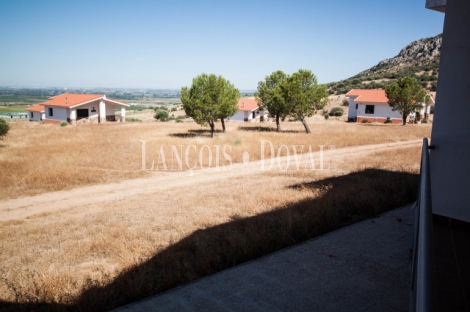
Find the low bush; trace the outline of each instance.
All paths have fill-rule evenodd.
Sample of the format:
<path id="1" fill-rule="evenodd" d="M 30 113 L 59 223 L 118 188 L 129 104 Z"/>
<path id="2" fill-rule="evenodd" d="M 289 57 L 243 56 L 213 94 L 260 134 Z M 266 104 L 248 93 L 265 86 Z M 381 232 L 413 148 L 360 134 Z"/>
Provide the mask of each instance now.
<path id="1" fill-rule="evenodd" d="M 64 121 L 59 124 L 61 125 L 59 126 L 64 127 L 68 125 L 68 123 Z"/>
<path id="2" fill-rule="evenodd" d="M 329 115 L 331 115 L 337 117 L 342 116 L 344 112 L 343 108 L 341 107 L 335 107 L 330 110 Z"/>
<path id="3" fill-rule="evenodd" d="M 2 137 L 6 135 L 10 129 L 10 127 L 8 123 L 5 119 L 1 119 L 0 117 L 0 137 Z"/>
<path id="4" fill-rule="evenodd" d="M 155 119 L 163 122 L 168 121 L 169 117 L 169 114 L 167 110 L 157 109 L 155 114 L 154 117 Z"/>
<path id="5" fill-rule="evenodd" d="M 364 124 L 370 123 L 368 120 L 365 119 L 360 122 Z"/>
<path id="6" fill-rule="evenodd" d="M 126 117 L 126 122 L 140 122 L 143 121 L 137 118 L 132 117 L 128 117 L 127 119 Z"/>
<path id="7" fill-rule="evenodd" d="M 426 118 L 423 118 L 421 121 L 421 123 L 425 124 L 429 122 L 428 121 Z"/>

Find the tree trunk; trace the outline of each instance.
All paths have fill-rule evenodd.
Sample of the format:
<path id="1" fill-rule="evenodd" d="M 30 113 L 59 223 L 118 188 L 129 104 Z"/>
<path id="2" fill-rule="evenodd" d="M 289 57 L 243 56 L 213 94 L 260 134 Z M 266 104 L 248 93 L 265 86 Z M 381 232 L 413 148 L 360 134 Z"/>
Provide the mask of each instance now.
<path id="1" fill-rule="evenodd" d="M 406 125 L 406 120 L 408 115 L 406 114 L 402 114 L 403 120 L 402 118 L 403 122 L 403 125 Z"/>
<path id="2" fill-rule="evenodd" d="M 280 125 L 280 119 L 279 115 L 276 115 L 276 127 L 278 132 L 282 131 L 281 130 Z"/>
<path id="3" fill-rule="evenodd" d="M 224 134 L 226 131 L 225 123 L 224 118 L 221 118 L 222 130 Z"/>
<path id="4" fill-rule="evenodd" d="M 311 132 L 308 125 L 303 117 L 302 119 L 301 117 L 301 121 L 304 127 L 305 127 L 306 133 L 311 133 Z"/>
<path id="5" fill-rule="evenodd" d="M 215 122 L 211 121 L 209 123 L 211 130 L 211 138 L 212 138 L 214 137 L 215 127 L 214 123 Z"/>

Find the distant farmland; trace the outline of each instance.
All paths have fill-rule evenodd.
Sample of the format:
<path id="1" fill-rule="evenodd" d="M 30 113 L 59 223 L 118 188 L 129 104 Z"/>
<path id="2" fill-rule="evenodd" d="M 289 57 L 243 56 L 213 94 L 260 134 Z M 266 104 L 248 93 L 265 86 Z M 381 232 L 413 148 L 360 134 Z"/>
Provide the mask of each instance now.
<path id="1" fill-rule="evenodd" d="M 39 96 L 17 95 L 0 95 L 0 109 L 2 108 L 1 106 L 22 105 L 30 105 L 38 103 L 43 102 L 49 98 L 45 96 Z"/>

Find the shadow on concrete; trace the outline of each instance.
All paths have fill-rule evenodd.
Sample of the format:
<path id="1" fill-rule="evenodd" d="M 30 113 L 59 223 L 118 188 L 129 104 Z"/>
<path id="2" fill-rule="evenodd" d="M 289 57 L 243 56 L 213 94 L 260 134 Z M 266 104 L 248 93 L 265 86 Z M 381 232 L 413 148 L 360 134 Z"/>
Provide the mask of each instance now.
<path id="1" fill-rule="evenodd" d="M 232 221 L 195 232 L 171 246 L 159 252 L 140 265 L 127 269 L 109 284 L 103 287 L 92 287 L 83 292 L 75 304 L 70 306 L 44 303 L 26 304 L 0 302 L 0 308 L 9 311 L 27 310 L 70 311 L 100 311 L 118 307 L 164 291 L 245 262 L 302 242 L 331 231 L 377 215 L 414 201 L 418 185 L 419 178 L 417 174 L 370 169 L 324 180 L 293 185 L 289 187 L 300 190 L 307 189 L 318 193 L 318 196 L 303 200 L 284 207 L 278 207 L 272 211 L 250 217 L 231 216 Z"/>
<path id="2" fill-rule="evenodd" d="M 305 133 L 305 129 L 304 131 L 300 130 L 282 130 L 278 132 L 275 127 L 271 127 L 255 126 L 239 126 L 238 130 L 245 131 L 264 132 L 269 132 L 288 133 Z"/>

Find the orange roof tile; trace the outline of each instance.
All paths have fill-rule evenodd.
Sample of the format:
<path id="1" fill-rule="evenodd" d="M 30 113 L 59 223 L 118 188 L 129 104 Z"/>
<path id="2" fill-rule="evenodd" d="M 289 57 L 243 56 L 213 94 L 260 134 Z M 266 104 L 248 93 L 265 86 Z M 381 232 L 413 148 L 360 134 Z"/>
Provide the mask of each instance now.
<path id="1" fill-rule="evenodd" d="M 388 99 L 386 95 L 385 90 L 381 89 L 372 89 L 374 90 L 366 89 L 353 89 L 347 93 L 346 96 L 349 97 L 357 97 L 353 100 L 358 103 L 388 103 Z"/>
<path id="2" fill-rule="evenodd" d="M 257 108 L 258 108 L 258 104 L 255 99 L 244 98 L 240 98 L 238 102 L 238 109 L 242 111 L 251 111 Z"/>
<path id="3" fill-rule="evenodd" d="M 43 112 L 45 111 L 45 107 L 43 105 L 39 104 L 36 104 L 28 108 L 25 109 L 28 111 L 39 112 Z"/>
<path id="4" fill-rule="evenodd" d="M 76 94 L 66 93 L 52 97 L 48 100 L 39 104 L 46 105 L 66 107 L 72 107 L 83 103 L 102 98 L 105 96 L 101 94 Z"/>

